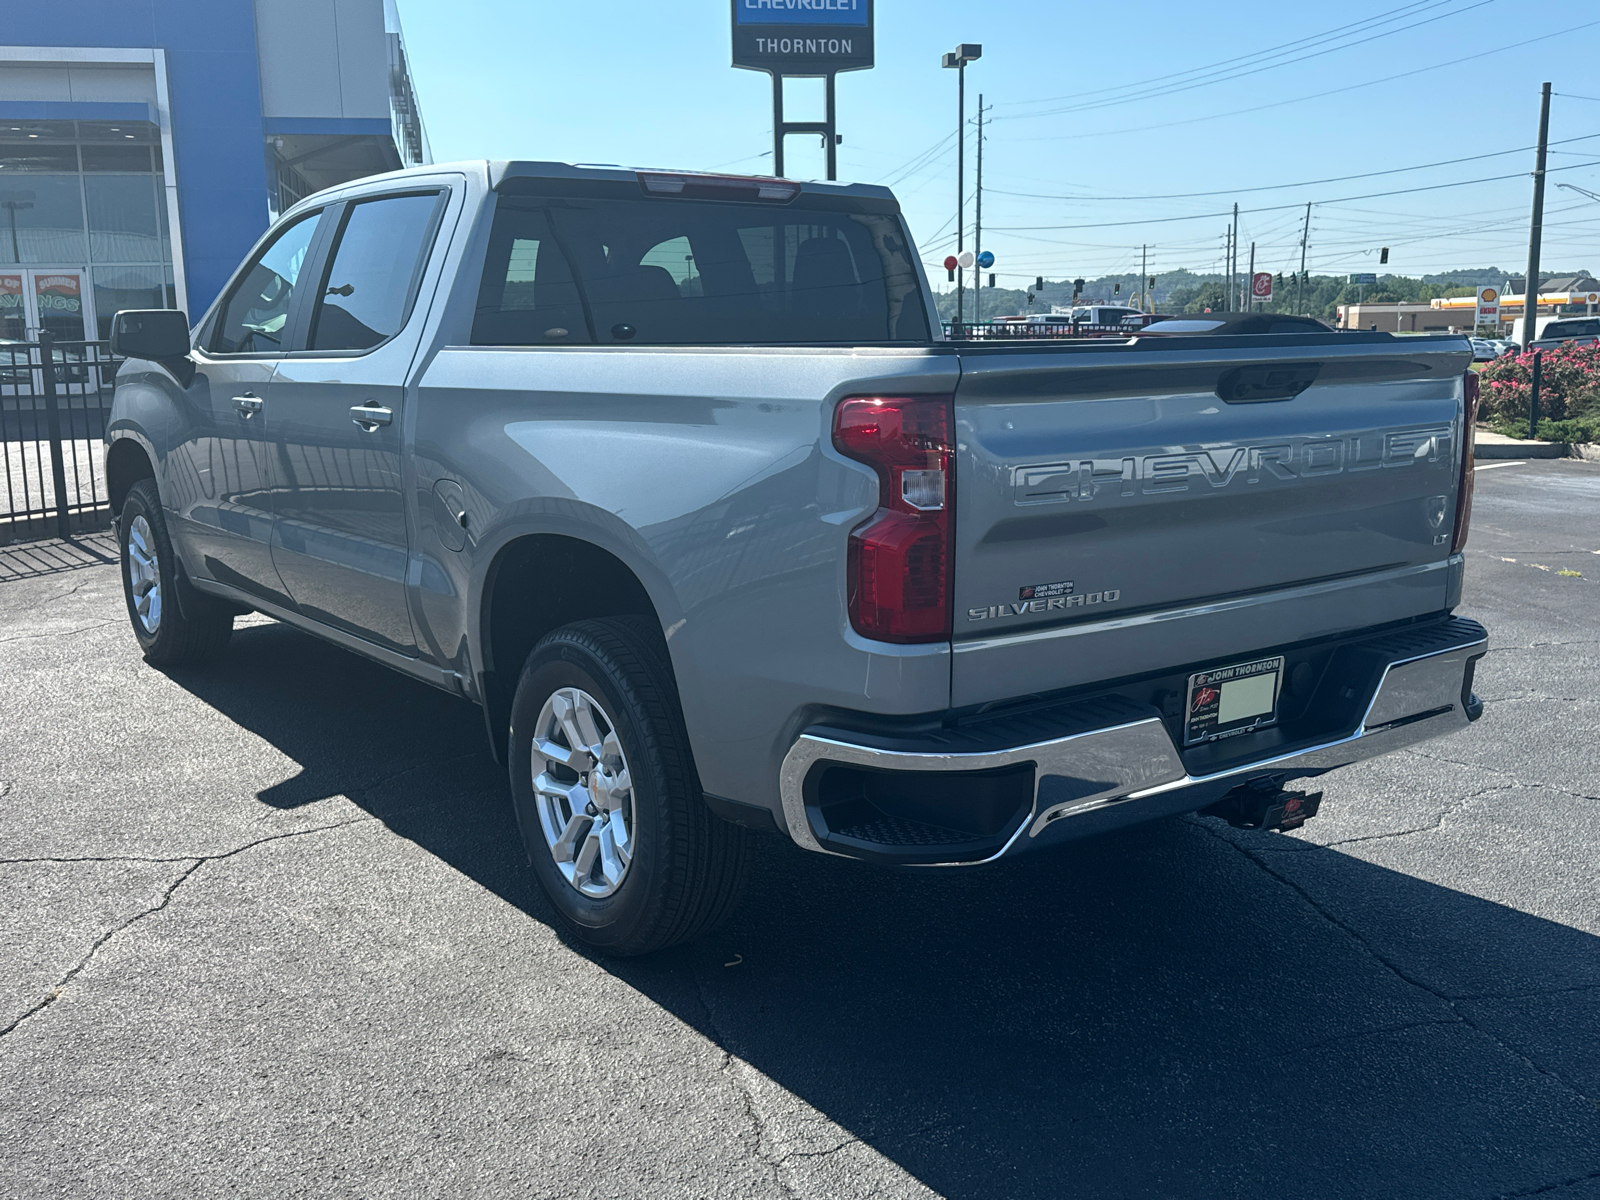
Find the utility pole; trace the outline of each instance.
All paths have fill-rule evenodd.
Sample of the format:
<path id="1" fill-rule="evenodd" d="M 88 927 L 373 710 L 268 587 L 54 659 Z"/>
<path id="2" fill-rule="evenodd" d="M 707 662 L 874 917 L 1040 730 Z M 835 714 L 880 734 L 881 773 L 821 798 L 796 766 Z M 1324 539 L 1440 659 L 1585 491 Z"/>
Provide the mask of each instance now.
<path id="1" fill-rule="evenodd" d="M 1306 208 L 1305 222 L 1303 230 L 1302 243 L 1302 254 L 1299 274 L 1297 278 L 1297 295 L 1296 308 L 1299 315 L 1303 315 L 1303 298 L 1306 270 L 1306 260 L 1309 231 L 1309 223 L 1312 204 L 1308 202 Z"/>
<path id="2" fill-rule="evenodd" d="M 1527 276 L 1524 292 L 1524 350 L 1535 339 L 1537 327 L 1538 295 L 1547 152 L 1551 83 L 1545 82 L 1542 87 L 1531 224 Z"/>
<path id="3" fill-rule="evenodd" d="M 982 251 L 981 234 L 982 224 L 981 219 L 983 167 L 983 152 L 984 96 L 980 93 L 977 120 L 976 210 L 975 217 L 975 256 L 981 256 Z M 981 264 L 975 264 L 975 323 L 981 323 L 981 305 L 982 271 Z"/>
<path id="4" fill-rule="evenodd" d="M 1224 258 L 1222 266 L 1222 272 L 1226 281 L 1223 285 L 1224 289 L 1224 299 L 1223 312 L 1231 311 L 1231 282 L 1232 238 L 1231 227 L 1225 227 L 1224 236 Z"/>
<path id="5" fill-rule="evenodd" d="M 1148 247 L 1146 243 L 1142 246 L 1141 259 L 1141 288 L 1144 302 L 1140 304 L 1141 311 L 1153 312 L 1153 304 L 1148 287 L 1149 281 L 1147 266 L 1147 255 Z"/>
<path id="6" fill-rule="evenodd" d="M 1224 254 L 1221 272 L 1227 279 L 1231 274 L 1230 264 L 1231 260 L 1231 230 L 1225 226 L 1224 237 Z M 1224 283 L 1224 299 L 1223 312 L 1230 311 L 1230 303 L 1229 294 L 1231 290 L 1231 285 Z"/>
<path id="7" fill-rule="evenodd" d="M 1238 202 L 1233 204 L 1233 217 L 1231 230 L 1229 270 L 1229 311 L 1235 311 L 1235 303 L 1237 292 L 1238 238 Z"/>
<path id="8" fill-rule="evenodd" d="M 1245 311 L 1253 311 L 1254 299 L 1254 284 L 1256 243 L 1252 240 L 1249 262 L 1249 272 L 1245 282 L 1245 289 L 1244 296 L 1246 301 L 1245 306 Z"/>

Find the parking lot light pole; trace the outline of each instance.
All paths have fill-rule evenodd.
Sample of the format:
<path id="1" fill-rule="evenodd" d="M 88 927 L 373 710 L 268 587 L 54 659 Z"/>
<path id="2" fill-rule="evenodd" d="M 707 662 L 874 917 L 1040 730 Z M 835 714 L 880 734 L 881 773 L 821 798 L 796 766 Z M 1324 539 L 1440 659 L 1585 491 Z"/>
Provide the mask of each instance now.
<path id="1" fill-rule="evenodd" d="M 964 250 L 964 71 L 967 63 L 980 58 L 982 54 L 981 44 L 958 44 L 954 52 L 944 54 L 941 61 L 944 68 L 955 68 L 958 73 L 958 124 L 957 131 L 958 169 L 957 192 L 958 207 L 957 216 L 957 256 Z M 958 296 L 956 324 L 959 330 L 964 318 L 964 268 L 957 267 Z"/>

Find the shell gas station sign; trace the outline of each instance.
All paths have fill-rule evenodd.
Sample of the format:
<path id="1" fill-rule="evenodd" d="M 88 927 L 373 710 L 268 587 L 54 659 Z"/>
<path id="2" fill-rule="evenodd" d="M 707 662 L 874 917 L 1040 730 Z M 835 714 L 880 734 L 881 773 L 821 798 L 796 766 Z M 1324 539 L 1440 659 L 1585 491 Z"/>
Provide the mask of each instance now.
<path id="1" fill-rule="evenodd" d="M 1500 319 L 1500 289 L 1493 286 L 1482 286 L 1477 289 L 1475 325 L 1496 325 Z"/>

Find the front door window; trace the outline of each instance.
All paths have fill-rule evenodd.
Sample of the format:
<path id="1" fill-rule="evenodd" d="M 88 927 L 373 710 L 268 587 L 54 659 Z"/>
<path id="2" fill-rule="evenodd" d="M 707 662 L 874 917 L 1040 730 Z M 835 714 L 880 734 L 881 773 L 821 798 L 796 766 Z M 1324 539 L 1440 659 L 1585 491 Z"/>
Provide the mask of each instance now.
<path id="1" fill-rule="evenodd" d="M 276 234 L 271 244 L 256 258 L 225 301 L 211 341 L 210 351 L 221 354 L 275 354 L 281 351 L 294 290 L 320 216 L 320 211 L 305 215 Z"/>

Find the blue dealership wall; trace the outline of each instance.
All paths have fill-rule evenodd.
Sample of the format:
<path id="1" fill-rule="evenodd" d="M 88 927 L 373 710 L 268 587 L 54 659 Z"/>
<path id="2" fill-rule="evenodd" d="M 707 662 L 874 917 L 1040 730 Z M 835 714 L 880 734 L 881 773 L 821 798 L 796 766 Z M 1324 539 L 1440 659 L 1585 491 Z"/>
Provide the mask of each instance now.
<path id="1" fill-rule="evenodd" d="M 11 45 L 49 47 L 159 48 L 165 50 L 183 245 L 174 249 L 184 257 L 190 315 L 196 319 L 217 295 L 231 272 L 266 227 L 268 187 L 254 15 L 251 0 L 78 0 L 71 4 L 14 4 L 7 7 L 2 40 Z"/>

